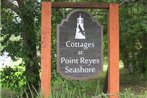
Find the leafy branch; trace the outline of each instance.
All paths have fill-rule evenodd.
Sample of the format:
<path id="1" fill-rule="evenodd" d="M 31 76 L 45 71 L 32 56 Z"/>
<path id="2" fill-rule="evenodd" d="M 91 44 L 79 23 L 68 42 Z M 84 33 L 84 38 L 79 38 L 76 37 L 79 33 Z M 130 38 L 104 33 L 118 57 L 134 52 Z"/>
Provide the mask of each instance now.
<path id="1" fill-rule="evenodd" d="M 19 15 L 19 6 L 18 6 L 11 1 L 7 0 L 2 0 L 2 5 L 5 7 L 10 9 Z"/>

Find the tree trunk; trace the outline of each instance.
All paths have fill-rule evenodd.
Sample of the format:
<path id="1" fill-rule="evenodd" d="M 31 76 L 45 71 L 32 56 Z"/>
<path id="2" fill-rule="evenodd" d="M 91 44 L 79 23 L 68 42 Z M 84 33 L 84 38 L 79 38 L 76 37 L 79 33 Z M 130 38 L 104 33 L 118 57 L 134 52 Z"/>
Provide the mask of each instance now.
<path id="1" fill-rule="evenodd" d="M 39 66 L 37 57 L 37 53 L 36 44 L 35 44 L 32 42 L 33 38 L 28 38 L 31 37 L 26 35 L 29 33 L 25 33 L 23 37 L 27 39 L 24 39 L 24 52 L 25 56 L 24 60 L 25 64 L 25 69 L 26 85 L 26 89 L 27 93 L 32 93 L 30 92 L 36 93 L 35 91 L 36 90 L 37 92 L 39 89 L 39 80 L 40 82 L 39 73 Z M 35 87 L 35 90 L 34 89 Z"/>
<path id="2" fill-rule="evenodd" d="M 37 32 L 35 32 L 34 22 L 34 18 L 35 16 L 31 13 L 33 13 L 31 8 L 30 11 L 27 6 L 25 7 L 24 7 L 22 12 L 21 15 L 22 22 L 24 27 L 23 28 L 23 35 L 22 33 L 23 41 L 23 57 L 25 65 L 25 73 L 24 73 L 26 80 L 26 91 L 29 96 L 32 96 L 32 92 L 34 96 L 35 94 L 36 96 L 36 91 L 39 91 L 39 85 L 40 81 L 39 72 L 39 63 L 37 55 Z M 27 12 L 23 13 L 24 10 L 27 10 Z"/>
<path id="3" fill-rule="evenodd" d="M 147 39 L 147 36 L 146 38 L 147 34 L 147 33 L 143 33 L 145 34 L 142 34 L 142 36 L 140 40 L 142 47 L 140 50 L 140 55 L 138 56 L 140 60 L 139 59 L 139 64 L 141 65 L 139 65 L 142 73 L 145 74 L 147 73 L 147 41 L 146 43 Z"/>

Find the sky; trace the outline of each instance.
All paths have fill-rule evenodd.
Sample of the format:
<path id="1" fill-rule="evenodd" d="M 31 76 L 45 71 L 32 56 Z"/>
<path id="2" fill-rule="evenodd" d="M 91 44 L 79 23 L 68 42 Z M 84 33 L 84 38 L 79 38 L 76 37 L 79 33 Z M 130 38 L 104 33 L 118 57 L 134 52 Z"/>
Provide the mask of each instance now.
<path id="1" fill-rule="evenodd" d="M 13 59 L 12 61 L 11 57 L 7 56 L 10 54 L 8 52 L 4 52 L 1 56 L 0 54 L 0 69 L 6 67 L 7 66 L 11 66 L 12 62 L 13 64 Z"/>

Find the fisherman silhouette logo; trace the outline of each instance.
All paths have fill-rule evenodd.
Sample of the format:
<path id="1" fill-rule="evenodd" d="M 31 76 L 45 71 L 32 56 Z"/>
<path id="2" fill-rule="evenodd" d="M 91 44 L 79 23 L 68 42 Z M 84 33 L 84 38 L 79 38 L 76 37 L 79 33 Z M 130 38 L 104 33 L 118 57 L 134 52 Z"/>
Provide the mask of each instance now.
<path id="1" fill-rule="evenodd" d="M 84 20 L 81 16 L 81 14 L 79 14 L 79 18 L 77 18 L 77 23 L 76 32 L 75 39 L 86 39 L 85 35 L 84 26 Z"/>

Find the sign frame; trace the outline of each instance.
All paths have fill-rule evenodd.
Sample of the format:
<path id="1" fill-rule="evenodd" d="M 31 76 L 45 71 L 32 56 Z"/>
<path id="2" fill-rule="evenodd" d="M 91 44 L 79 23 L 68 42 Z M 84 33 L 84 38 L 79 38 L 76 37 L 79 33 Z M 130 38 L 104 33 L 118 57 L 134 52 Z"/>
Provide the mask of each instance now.
<path id="1" fill-rule="evenodd" d="M 62 2 L 64 3 L 53 2 L 55 3 L 47 2 L 42 2 L 42 6 L 41 25 L 41 89 L 43 96 L 43 98 L 48 98 L 51 94 L 51 12 L 52 8 L 81 8 L 100 9 L 108 9 L 109 13 L 108 20 L 108 42 L 109 50 L 108 57 L 109 61 L 108 66 L 109 66 L 108 73 L 108 94 L 109 98 L 119 98 L 119 6 L 118 4 L 110 3 L 111 4 L 103 3 L 74 3 L 66 2 L 68 3 Z"/>

